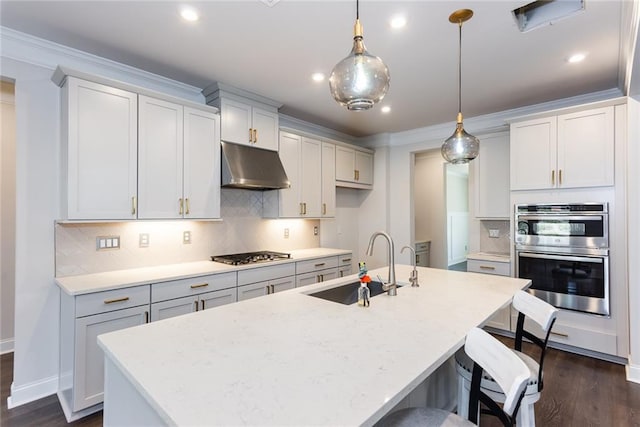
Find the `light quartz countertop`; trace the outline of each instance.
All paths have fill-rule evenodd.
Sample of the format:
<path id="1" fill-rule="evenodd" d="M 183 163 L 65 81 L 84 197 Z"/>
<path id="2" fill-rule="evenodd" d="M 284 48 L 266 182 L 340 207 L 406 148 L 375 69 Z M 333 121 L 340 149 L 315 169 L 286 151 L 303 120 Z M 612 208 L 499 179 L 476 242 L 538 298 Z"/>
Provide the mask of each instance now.
<path id="1" fill-rule="evenodd" d="M 488 252 L 477 252 L 475 253 L 470 253 L 467 255 L 467 259 L 485 261 L 501 262 L 506 263 L 510 263 L 510 254 L 506 253 Z"/>
<path id="2" fill-rule="evenodd" d="M 291 258 L 287 260 L 282 260 L 265 263 L 257 263 L 233 266 L 211 261 L 204 261 L 174 264 L 114 271 L 56 278 L 57 285 L 65 292 L 70 295 L 78 295 L 95 292 L 166 281 L 241 270 L 245 269 L 265 267 L 279 263 L 288 263 L 310 259 L 348 254 L 352 252 L 347 250 L 323 248 L 306 249 L 289 251 Z"/>
<path id="3" fill-rule="evenodd" d="M 98 340 L 107 357 L 167 425 L 187 426 L 202 425 L 373 425 L 462 346 L 467 332 L 473 327 L 484 324 L 493 313 L 509 304 L 515 291 L 528 287 L 530 280 L 418 267 L 420 287 L 402 286 L 394 297 L 384 294 L 373 297 L 369 308 L 326 301 L 306 294 L 357 280 L 357 275 L 350 276 L 147 324 L 99 336 Z M 399 281 L 407 281 L 411 266 L 397 265 L 396 272 Z M 387 277 L 387 268 L 370 271 L 371 277 Z M 105 418 L 110 409 L 105 401 Z"/>

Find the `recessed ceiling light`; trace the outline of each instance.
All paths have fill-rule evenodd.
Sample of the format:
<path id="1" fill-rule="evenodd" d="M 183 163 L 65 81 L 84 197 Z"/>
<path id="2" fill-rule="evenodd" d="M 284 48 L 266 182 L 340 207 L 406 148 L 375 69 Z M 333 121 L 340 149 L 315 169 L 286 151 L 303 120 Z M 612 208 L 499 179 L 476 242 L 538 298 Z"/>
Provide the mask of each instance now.
<path id="1" fill-rule="evenodd" d="M 320 72 L 312 74 L 312 79 L 316 82 L 320 82 L 324 81 L 325 77 L 324 73 L 321 73 Z"/>
<path id="2" fill-rule="evenodd" d="M 381 108 L 381 112 L 385 114 L 389 113 L 391 111 L 391 107 L 389 106 L 384 106 Z"/>
<path id="3" fill-rule="evenodd" d="M 192 8 L 186 7 L 182 9 L 180 13 L 182 18 L 189 22 L 197 21 L 199 18 L 198 12 L 194 9 Z"/>
<path id="4" fill-rule="evenodd" d="M 573 55 L 568 58 L 568 62 L 571 63 L 577 63 L 583 61 L 586 57 L 586 55 L 582 53 L 578 53 Z"/>
<path id="5" fill-rule="evenodd" d="M 405 17 L 400 15 L 397 15 L 392 18 L 390 22 L 391 27 L 394 28 L 398 29 L 399 28 L 403 28 L 406 24 L 407 22 Z"/>

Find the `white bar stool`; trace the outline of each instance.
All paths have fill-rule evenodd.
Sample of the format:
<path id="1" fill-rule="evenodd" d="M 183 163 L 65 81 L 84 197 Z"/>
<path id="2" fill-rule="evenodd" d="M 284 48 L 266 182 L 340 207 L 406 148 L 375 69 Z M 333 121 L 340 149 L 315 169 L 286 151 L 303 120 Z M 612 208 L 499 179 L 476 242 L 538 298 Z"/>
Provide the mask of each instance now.
<path id="1" fill-rule="evenodd" d="M 517 417 L 517 425 L 523 427 L 535 427 L 535 421 L 534 404 L 539 400 L 543 385 L 543 364 L 549 335 L 557 316 L 558 309 L 536 297 L 524 291 L 519 291 L 514 296 L 512 303 L 514 308 L 519 312 L 516 332 L 514 353 L 527 365 L 530 372 L 528 383 L 522 402 L 522 408 Z M 472 375 L 473 362 L 462 348 L 455 354 L 456 368 L 458 375 L 458 413 L 465 418 L 467 413 Z M 497 385 L 493 378 L 485 376 L 481 383 L 481 390 L 496 401 L 500 402 L 504 401 L 504 395 Z M 540 357 L 538 361 L 522 352 L 522 344 L 523 338 L 529 339 L 541 349 Z M 545 334 L 544 340 L 524 329 L 525 318 L 532 320 Z"/>
<path id="2" fill-rule="evenodd" d="M 381 420 L 376 426 L 412 427 L 417 426 L 473 426 L 477 424 L 480 401 L 484 404 L 490 412 L 499 417 L 506 427 L 514 426 L 514 416 L 518 411 L 529 376 L 529 369 L 521 359 L 502 343 L 484 331 L 478 328 L 473 328 L 467 335 L 464 348 L 471 359 L 475 362 L 472 367 L 471 395 L 468 412 L 473 415 L 467 420 L 457 415 L 441 409 L 423 407 L 402 409 L 391 414 Z M 502 408 L 479 388 L 484 369 L 484 375 L 491 375 L 506 398 Z"/>

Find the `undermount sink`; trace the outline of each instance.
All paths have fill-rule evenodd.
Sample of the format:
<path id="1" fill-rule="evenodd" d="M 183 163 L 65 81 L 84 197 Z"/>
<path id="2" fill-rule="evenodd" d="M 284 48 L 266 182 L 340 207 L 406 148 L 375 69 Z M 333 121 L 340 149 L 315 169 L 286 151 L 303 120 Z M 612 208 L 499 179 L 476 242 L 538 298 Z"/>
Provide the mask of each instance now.
<path id="1" fill-rule="evenodd" d="M 360 280 L 343 285 L 309 294 L 308 295 L 330 301 L 348 305 L 356 303 L 358 299 L 358 290 L 360 286 Z M 373 281 L 368 283 L 371 298 L 385 292 L 382 288 L 382 283 L 377 281 Z"/>

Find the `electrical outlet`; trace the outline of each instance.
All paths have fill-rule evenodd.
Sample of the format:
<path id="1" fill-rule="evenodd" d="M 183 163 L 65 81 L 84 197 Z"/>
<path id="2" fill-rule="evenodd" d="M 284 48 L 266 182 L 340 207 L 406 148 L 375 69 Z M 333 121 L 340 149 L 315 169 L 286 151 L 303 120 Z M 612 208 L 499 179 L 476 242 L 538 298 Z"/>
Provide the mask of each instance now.
<path id="1" fill-rule="evenodd" d="M 147 233 L 140 233 L 139 236 L 139 247 L 141 248 L 145 248 L 149 246 L 149 234 Z"/>
<path id="2" fill-rule="evenodd" d="M 500 230 L 498 229 L 489 229 L 489 237 L 492 238 L 499 238 L 500 236 Z"/>
<path id="3" fill-rule="evenodd" d="M 183 234 L 183 244 L 191 244 L 191 235 L 190 231 L 184 231 Z"/>
<path id="4" fill-rule="evenodd" d="M 289 238 L 290 233 L 289 228 L 284 228 L 284 238 L 287 239 Z"/>
<path id="5" fill-rule="evenodd" d="M 317 236 L 319 232 L 318 227 L 319 226 L 314 226 L 313 231 L 314 236 Z"/>
<path id="6" fill-rule="evenodd" d="M 115 249 L 120 249 L 120 236 L 97 236 L 96 239 L 96 251 Z"/>

